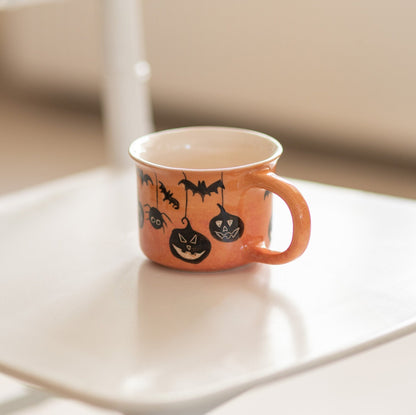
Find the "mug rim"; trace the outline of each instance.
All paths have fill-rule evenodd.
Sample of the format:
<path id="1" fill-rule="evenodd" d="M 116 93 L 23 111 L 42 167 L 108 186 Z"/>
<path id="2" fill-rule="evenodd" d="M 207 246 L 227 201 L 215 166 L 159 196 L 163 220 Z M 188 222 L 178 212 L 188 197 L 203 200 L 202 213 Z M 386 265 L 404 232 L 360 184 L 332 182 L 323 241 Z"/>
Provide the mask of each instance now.
<path id="1" fill-rule="evenodd" d="M 135 162 L 154 168 L 172 171 L 186 171 L 191 172 L 210 171 L 214 172 L 221 171 L 228 171 L 244 169 L 248 169 L 266 164 L 278 159 L 283 152 L 283 147 L 278 140 L 264 133 L 249 129 L 234 127 L 210 126 L 190 126 L 188 127 L 183 127 L 168 129 L 150 133 L 137 138 L 129 145 L 129 155 Z M 174 133 L 186 132 L 191 130 L 200 131 L 205 131 L 210 130 L 220 132 L 228 132 L 243 133 L 248 135 L 260 137 L 262 139 L 271 143 L 275 146 L 275 151 L 269 156 L 259 161 L 229 167 L 217 168 L 196 168 L 174 167 L 152 162 L 143 158 L 138 154 L 134 154 L 136 148 L 147 142 L 154 137 L 166 135 Z"/>

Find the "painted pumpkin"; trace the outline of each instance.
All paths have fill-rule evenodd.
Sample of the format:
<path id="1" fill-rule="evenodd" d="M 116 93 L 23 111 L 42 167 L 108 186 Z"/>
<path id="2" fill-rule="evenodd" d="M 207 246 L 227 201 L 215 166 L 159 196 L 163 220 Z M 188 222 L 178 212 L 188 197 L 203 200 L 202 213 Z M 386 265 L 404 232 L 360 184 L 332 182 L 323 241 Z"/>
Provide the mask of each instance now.
<path id="1" fill-rule="evenodd" d="M 244 229 L 244 225 L 242 220 L 238 216 L 230 214 L 226 211 L 222 205 L 218 204 L 217 205 L 220 209 L 220 213 L 216 216 L 212 218 L 209 224 L 209 228 L 212 236 L 216 239 L 222 242 L 231 242 L 235 241 L 241 237 L 243 233 Z"/>
<path id="2" fill-rule="evenodd" d="M 211 243 L 206 237 L 192 228 L 188 219 L 186 217 L 182 219 L 182 223 L 187 222 L 186 226 L 183 228 L 177 228 L 172 231 L 169 242 L 170 250 L 175 257 L 187 262 L 197 264 L 204 260 L 209 254 L 211 250 Z"/>

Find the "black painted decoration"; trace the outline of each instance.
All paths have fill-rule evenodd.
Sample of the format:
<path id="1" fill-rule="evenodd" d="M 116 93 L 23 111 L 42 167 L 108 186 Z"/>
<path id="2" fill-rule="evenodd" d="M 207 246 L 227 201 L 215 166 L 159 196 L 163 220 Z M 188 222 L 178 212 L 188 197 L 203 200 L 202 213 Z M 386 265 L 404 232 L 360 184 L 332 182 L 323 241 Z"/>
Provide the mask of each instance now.
<path id="1" fill-rule="evenodd" d="M 180 206 L 179 201 L 175 198 L 173 196 L 173 192 L 170 192 L 172 191 L 166 189 L 165 185 L 159 180 L 159 188 L 164 197 L 162 201 L 166 201 L 167 200 L 169 204 L 173 206 L 173 208 L 177 210 Z"/>
<path id="2" fill-rule="evenodd" d="M 148 215 L 147 219 L 151 224 L 153 228 L 158 229 L 162 228 L 164 232 L 165 227 L 167 224 L 163 217 L 164 216 L 171 222 L 172 222 L 167 214 L 164 213 L 159 211 L 156 207 L 150 207 L 150 205 L 145 203 L 145 207 L 149 207 L 149 210 L 145 213 Z"/>
<path id="3" fill-rule="evenodd" d="M 209 228 L 212 236 L 216 239 L 222 242 L 232 242 L 237 240 L 243 235 L 244 229 L 244 224 L 240 217 L 231 214 L 226 211 L 222 205 L 217 204 L 221 212 L 216 216 L 212 218 L 209 224 Z"/>
<path id="4" fill-rule="evenodd" d="M 186 191 L 191 190 L 194 195 L 199 193 L 203 202 L 206 195 L 211 196 L 212 192 L 218 193 L 218 188 L 224 189 L 224 185 L 222 180 L 219 180 L 207 186 L 204 180 L 200 181 L 199 179 L 197 185 L 185 178 L 178 182 L 178 184 L 184 184 Z"/>
<path id="5" fill-rule="evenodd" d="M 165 230 L 165 226 L 167 226 L 167 222 L 164 220 L 164 216 L 172 223 L 171 219 L 169 217 L 166 213 L 162 212 L 159 211 L 158 206 L 158 181 L 157 176 L 155 173 L 156 183 L 155 189 L 156 191 L 156 207 L 152 207 L 148 204 L 143 205 L 149 208 L 148 212 L 144 212 L 148 215 L 147 219 L 151 224 L 153 228 L 157 229 L 161 229 Z M 149 179 L 151 180 L 150 176 Z"/>
<path id="6" fill-rule="evenodd" d="M 198 264 L 208 256 L 211 250 L 211 243 L 205 236 L 193 229 L 187 217 L 183 217 L 182 222 L 184 224 L 186 220 L 186 226 L 183 228 L 177 228 L 172 231 L 169 242 L 170 250 L 175 257 L 189 263 Z"/>
<path id="7" fill-rule="evenodd" d="M 150 182 L 153 186 L 153 181 L 151 177 L 147 174 L 144 174 L 143 170 L 139 168 L 137 168 L 138 176 L 139 178 L 140 176 L 141 184 L 145 183 L 144 184 L 148 185 L 149 183 Z"/>

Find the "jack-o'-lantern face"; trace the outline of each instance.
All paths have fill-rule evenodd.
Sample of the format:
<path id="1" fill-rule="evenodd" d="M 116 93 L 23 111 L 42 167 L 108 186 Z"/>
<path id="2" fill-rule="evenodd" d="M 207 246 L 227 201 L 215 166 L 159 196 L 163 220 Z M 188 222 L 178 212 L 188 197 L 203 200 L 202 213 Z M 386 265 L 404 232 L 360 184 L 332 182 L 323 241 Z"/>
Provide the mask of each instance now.
<path id="1" fill-rule="evenodd" d="M 205 236 L 198 232 L 193 230 L 188 219 L 184 218 L 181 222 L 187 221 L 187 225 L 183 228 L 177 228 L 173 230 L 170 237 L 169 244 L 172 254 L 176 257 L 186 262 L 198 264 L 207 257 L 211 250 L 211 243 Z"/>
<path id="2" fill-rule="evenodd" d="M 231 242 L 235 241 L 241 237 L 243 233 L 244 229 L 244 225 L 242 220 L 237 216 L 229 214 L 220 204 L 216 204 L 220 208 L 220 212 L 216 217 L 212 218 L 209 224 L 209 228 L 212 236 L 216 239 L 222 242 Z"/>

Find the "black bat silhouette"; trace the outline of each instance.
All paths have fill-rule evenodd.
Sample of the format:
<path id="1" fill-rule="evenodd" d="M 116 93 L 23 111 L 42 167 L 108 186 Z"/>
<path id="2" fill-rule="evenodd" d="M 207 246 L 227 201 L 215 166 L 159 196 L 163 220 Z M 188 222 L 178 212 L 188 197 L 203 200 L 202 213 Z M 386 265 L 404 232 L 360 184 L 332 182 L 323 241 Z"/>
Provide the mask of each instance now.
<path id="1" fill-rule="evenodd" d="M 192 182 L 187 179 L 183 179 L 177 184 L 184 184 L 186 190 L 191 190 L 194 196 L 197 192 L 201 197 L 202 201 L 204 201 L 205 195 L 209 195 L 210 196 L 212 192 L 218 193 L 218 188 L 225 189 L 225 187 L 222 180 L 219 180 L 215 182 L 208 186 L 206 184 L 204 180 L 202 181 L 198 181 L 198 185 L 196 185 Z"/>
<path id="2" fill-rule="evenodd" d="M 179 203 L 177 199 L 173 197 L 173 192 L 172 192 L 169 190 L 167 190 L 163 183 L 159 180 L 159 188 L 161 192 L 164 196 L 163 201 L 168 200 L 169 204 L 171 204 L 172 205 L 174 209 L 179 209 Z"/>
<path id="3" fill-rule="evenodd" d="M 144 182 L 147 186 L 149 182 L 153 185 L 153 183 L 152 179 L 148 174 L 144 174 L 143 170 L 139 169 L 138 168 L 138 172 L 142 185 Z"/>

